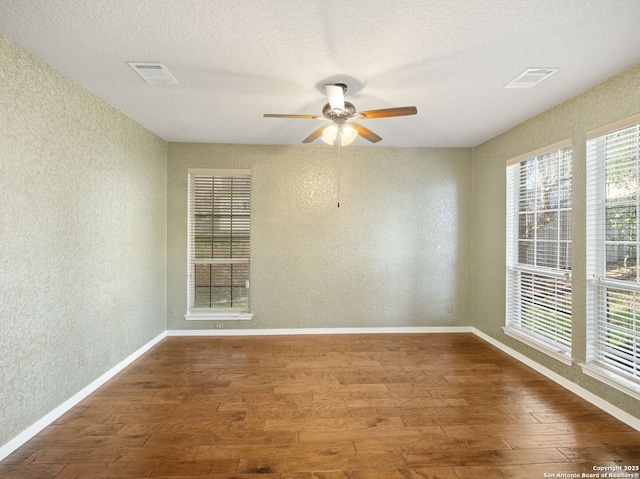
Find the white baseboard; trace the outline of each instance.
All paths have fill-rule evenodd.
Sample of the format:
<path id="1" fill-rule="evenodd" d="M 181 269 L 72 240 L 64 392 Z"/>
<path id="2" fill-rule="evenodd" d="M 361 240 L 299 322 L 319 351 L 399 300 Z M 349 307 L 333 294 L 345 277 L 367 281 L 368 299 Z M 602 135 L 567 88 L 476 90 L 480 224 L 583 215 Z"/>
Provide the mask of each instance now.
<path id="1" fill-rule="evenodd" d="M 570 391 L 576 394 L 590 403 L 633 428 L 640 431 L 640 419 L 615 406 L 607 401 L 536 362 L 524 355 L 514 350 L 490 336 L 475 328 L 472 328 L 474 334 L 489 343 L 545 376 Z"/>
<path id="2" fill-rule="evenodd" d="M 226 329 L 190 330 L 169 330 L 166 332 L 167 336 L 260 336 L 283 335 L 317 335 L 322 334 L 326 335 L 337 334 L 389 334 L 398 333 L 402 334 L 423 333 L 456 333 L 473 332 L 473 327 L 462 326 L 460 327 L 390 327 L 362 328 L 300 328 L 278 329 Z"/>
<path id="3" fill-rule="evenodd" d="M 137 359 L 160 341 L 166 337 L 166 332 L 163 332 L 123 360 L 63 403 L 30 426 L 8 442 L 0 447 L 0 461 L 17 449 L 69 410 L 104 384 L 127 366 Z"/>

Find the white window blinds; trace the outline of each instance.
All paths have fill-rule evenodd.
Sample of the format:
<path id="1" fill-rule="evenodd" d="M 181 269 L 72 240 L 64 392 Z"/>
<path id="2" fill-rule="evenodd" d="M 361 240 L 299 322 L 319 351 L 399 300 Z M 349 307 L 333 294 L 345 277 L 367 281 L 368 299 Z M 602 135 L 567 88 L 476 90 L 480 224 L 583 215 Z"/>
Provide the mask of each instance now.
<path id="1" fill-rule="evenodd" d="M 640 271 L 638 267 L 640 248 L 640 235 L 638 218 L 640 214 L 640 114 L 630 119 L 628 126 L 605 133 L 598 131 L 599 136 L 591 134 L 587 146 L 588 186 L 587 227 L 588 232 L 589 318 L 588 360 L 624 378 L 640 384 Z"/>
<path id="2" fill-rule="evenodd" d="M 189 173 L 189 201 L 188 304 L 189 314 L 210 310 L 232 310 L 249 311 L 250 233 L 250 208 L 251 176 L 246 170 L 236 171 L 196 170 Z"/>
<path id="3" fill-rule="evenodd" d="M 571 349 L 571 246 L 572 224 L 572 149 L 566 140 L 561 146 L 536 156 L 524 157 L 511 162 L 507 167 L 507 277 L 506 332 L 522 339 L 531 341 L 536 345 L 557 355 L 569 356 Z"/>

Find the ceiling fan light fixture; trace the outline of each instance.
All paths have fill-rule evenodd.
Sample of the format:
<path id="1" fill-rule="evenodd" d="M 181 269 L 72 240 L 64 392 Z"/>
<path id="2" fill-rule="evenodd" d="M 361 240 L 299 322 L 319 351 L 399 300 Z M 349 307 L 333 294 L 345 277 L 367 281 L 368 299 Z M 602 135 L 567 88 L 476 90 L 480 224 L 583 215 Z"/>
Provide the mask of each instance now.
<path id="1" fill-rule="evenodd" d="M 333 145 L 336 139 L 338 132 L 338 126 L 334 123 L 324 128 L 321 139 L 326 143 L 330 145 Z"/>
<path id="2" fill-rule="evenodd" d="M 340 138 L 340 146 L 346 146 L 352 143 L 358 135 L 356 127 L 351 124 L 345 124 L 339 125 L 335 122 L 324 128 L 321 138 L 324 142 L 330 145 L 333 145 L 338 137 Z"/>
<path id="3" fill-rule="evenodd" d="M 345 123 L 341 128 L 340 136 L 341 138 L 341 145 L 344 146 L 351 144 L 355 139 L 359 135 L 355 126 L 351 124 Z"/>

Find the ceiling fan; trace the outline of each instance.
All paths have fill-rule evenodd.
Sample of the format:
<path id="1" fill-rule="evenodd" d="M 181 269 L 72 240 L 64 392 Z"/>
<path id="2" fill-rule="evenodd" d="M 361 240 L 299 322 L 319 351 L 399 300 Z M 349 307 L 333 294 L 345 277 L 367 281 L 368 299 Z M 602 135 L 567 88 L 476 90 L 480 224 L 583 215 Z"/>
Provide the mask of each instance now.
<path id="1" fill-rule="evenodd" d="M 332 145 L 338 137 L 343 147 L 353 142 L 358 135 L 373 143 L 379 142 L 382 138 L 368 129 L 351 120 L 359 120 L 403 116 L 417 114 L 416 106 L 400 107 L 357 112 L 353 104 L 344 100 L 344 95 L 347 90 L 347 85 L 342 83 L 324 85 L 329 102 L 323 106 L 322 116 L 287 114 L 264 114 L 264 117 L 273 118 L 289 118 L 330 120 L 331 124 L 320 127 L 303 140 L 302 143 L 309 143 L 321 137 L 323 141 Z"/>

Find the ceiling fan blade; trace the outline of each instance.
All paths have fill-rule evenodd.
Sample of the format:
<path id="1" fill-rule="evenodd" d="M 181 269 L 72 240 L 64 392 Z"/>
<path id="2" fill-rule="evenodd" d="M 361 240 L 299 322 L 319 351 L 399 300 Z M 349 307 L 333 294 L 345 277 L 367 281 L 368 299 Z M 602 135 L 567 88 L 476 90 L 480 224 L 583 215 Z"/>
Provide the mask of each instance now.
<path id="1" fill-rule="evenodd" d="M 414 106 L 409 106 L 407 107 L 401 107 L 382 109 L 373 110 L 358 112 L 357 117 L 361 119 L 382 118 L 390 117 L 403 116 L 417 114 L 417 108 Z"/>
<path id="2" fill-rule="evenodd" d="M 317 139 L 318 138 L 323 134 L 323 130 L 325 129 L 326 125 L 319 128 L 312 133 L 306 138 L 301 142 L 304 143 L 310 143 Z"/>
<path id="3" fill-rule="evenodd" d="M 325 119 L 324 117 L 313 115 L 307 115 L 285 114 L 265 114 L 262 116 L 269 118 L 288 118 L 309 119 Z"/>
<path id="4" fill-rule="evenodd" d="M 360 136 L 373 143 L 375 143 L 381 140 L 382 140 L 382 138 L 368 129 L 358 124 L 354 123 L 357 132 Z"/>
<path id="5" fill-rule="evenodd" d="M 344 102 L 344 91 L 342 85 L 335 85 L 329 84 L 325 85 L 325 89 L 328 99 L 329 104 L 332 110 L 344 110 L 345 105 Z"/>

